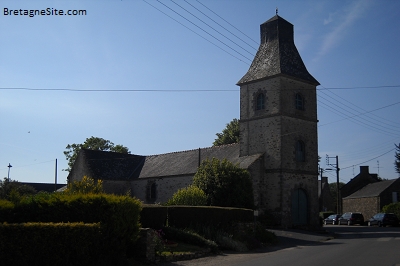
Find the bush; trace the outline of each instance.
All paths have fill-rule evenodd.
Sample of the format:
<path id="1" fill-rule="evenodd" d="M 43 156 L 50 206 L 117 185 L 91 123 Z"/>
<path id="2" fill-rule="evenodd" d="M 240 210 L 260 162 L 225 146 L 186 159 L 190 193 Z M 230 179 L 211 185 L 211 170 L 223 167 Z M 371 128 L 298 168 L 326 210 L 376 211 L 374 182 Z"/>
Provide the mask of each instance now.
<path id="1" fill-rule="evenodd" d="M 61 266 L 68 265 L 106 265 L 105 261 L 112 262 L 116 259 L 108 252 L 108 242 L 103 240 L 100 230 L 100 224 L 66 223 L 25 223 L 23 224 L 0 224 L 0 260 L 2 265 L 57 265 Z"/>
<path id="2" fill-rule="evenodd" d="M 167 205 L 180 205 L 199 206 L 205 206 L 207 203 L 207 197 L 204 191 L 199 188 L 195 186 L 191 185 L 190 187 L 179 189 L 178 191 L 174 193 L 172 197 L 166 204 Z"/>
<path id="3" fill-rule="evenodd" d="M 165 206 L 149 204 L 146 204 L 142 205 L 142 210 L 140 214 L 140 222 L 143 228 L 148 228 L 159 229 L 163 228 L 166 224 L 167 218 L 168 208 Z"/>
<path id="4" fill-rule="evenodd" d="M 400 220 L 400 202 L 396 202 L 398 203 L 393 203 L 386 205 L 382 208 L 382 211 L 385 213 L 392 213 L 396 214 L 396 215 Z"/>
<path id="5" fill-rule="evenodd" d="M 90 194 L 88 193 L 95 194 L 100 194 L 104 192 L 103 189 L 103 185 L 102 180 L 98 180 L 96 181 L 90 177 L 84 176 L 82 180 L 80 181 L 75 181 L 67 185 L 67 189 L 62 193 L 69 194 Z"/>
<path id="6" fill-rule="evenodd" d="M 207 205 L 227 207 L 247 208 L 251 210 L 254 206 L 253 187 L 250 175 L 247 170 L 241 168 L 225 159 L 221 161 L 215 158 L 211 160 L 205 159 L 199 167 L 193 179 L 193 185 L 203 190 L 207 196 Z"/>
<path id="7" fill-rule="evenodd" d="M 164 237 L 167 239 L 171 239 L 184 242 L 190 244 L 197 245 L 202 247 L 206 247 L 211 249 L 211 251 L 216 252 L 218 251 L 218 245 L 214 242 L 203 237 L 193 231 L 174 228 L 172 227 L 164 227 L 163 229 Z"/>

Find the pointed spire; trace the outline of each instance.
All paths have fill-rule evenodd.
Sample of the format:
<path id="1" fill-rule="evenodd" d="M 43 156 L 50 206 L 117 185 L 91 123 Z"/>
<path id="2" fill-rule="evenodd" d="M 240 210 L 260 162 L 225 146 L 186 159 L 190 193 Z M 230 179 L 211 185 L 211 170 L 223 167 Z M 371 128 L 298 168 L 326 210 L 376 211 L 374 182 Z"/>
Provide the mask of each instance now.
<path id="1" fill-rule="evenodd" d="M 253 82 L 257 80 L 269 78 L 281 74 L 305 81 L 315 85 L 319 85 L 319 83 L 307 70 L 294 43 L 293 25 L 284 19 L 277 15 L 260 25 L 260 35 L 261 43 L 253 61 L 248 71 L 236 85 L 239 85 Z"/>

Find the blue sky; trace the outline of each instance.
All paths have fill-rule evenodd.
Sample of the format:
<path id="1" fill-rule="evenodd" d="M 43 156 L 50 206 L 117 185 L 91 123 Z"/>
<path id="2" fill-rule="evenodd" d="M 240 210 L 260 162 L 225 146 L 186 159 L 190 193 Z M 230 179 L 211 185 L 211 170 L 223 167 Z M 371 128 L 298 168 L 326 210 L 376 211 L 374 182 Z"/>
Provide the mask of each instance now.
<path id="1" fill-rule="evenodd" d="M 239 87 L 235 85 L 247 71 L 259 46 L 259 25 L 274 16 L 278 6 L 279 15 L 294 25 L 295 43 L 309 72 L 322 84 L 318 86 L 319 152 L 322 168 L 330 168 L 325 163 L 325 156 L 339 156 L 340 181 L 347 182 L 358 173 L 360 165 L 368 165 L 371 172 L 388 179 L 398 178 L 394 168 L 394 144 L 400 142 L 400 33 L 400 1 L 363 0 L 359 1 L 257 1 L 232 0 L 202 1 L 109 0 L 95 1 L 7 1 L 1 1 L 0 26 L 1 37 L 0 63 L 0 178 L 7 177 L 9 162 L 12 166 L 9 178 L 23 182 L 54 182 L 56 157 L 58 161 L 58 183 L 65 183 L 67 162 L 63 153 L 67 144 L 82 143 L 90 136 L 100 137 L 128 147 L 133 154 L 151 155 L 211 146 L 216 136 L 233 118 L 239 118 Z M 86 16 L 44 16 L 4 15 L 4 7 L 9 10 L 30 9 L 86 10 Z M 335 172 L 327 173 L 330 182 L 336 182 Z"/>

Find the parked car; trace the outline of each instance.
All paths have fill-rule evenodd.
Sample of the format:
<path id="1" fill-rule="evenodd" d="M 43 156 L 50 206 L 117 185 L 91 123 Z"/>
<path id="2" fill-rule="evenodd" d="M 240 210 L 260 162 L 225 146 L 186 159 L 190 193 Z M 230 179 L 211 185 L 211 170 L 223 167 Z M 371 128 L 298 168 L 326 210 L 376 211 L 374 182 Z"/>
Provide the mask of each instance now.
<path id="1" fill-rule="evenodd" d="M 338 224 L 338 219 L 342 216 L 338 214 L 333 214 L 324 219 L 324 223 L 325 225 L 330 224 L 334 225 L 337 224 Z"/>
<path id="2" fill-rule="evenodd" d="M 348 213 L 345 213 L 339 218 L 338 223 L 340 225 L 344 224 L 351 225 L 357 224 L 362 225 L 364 224 L 364 218 L 362 214 L 354 212 L 355 213 L 350 212 L 346 212 Z"/>
<path id="3" fill-rule="evenodd" d="M 399 220 L 397 216 L 393 213 L 378 213 L 376 214 L 368 220 L 368 226 L 377 225 L 380 227 L 383 226 L 389 226 L 387 225 L 395 226 L 399 226 Z"/>

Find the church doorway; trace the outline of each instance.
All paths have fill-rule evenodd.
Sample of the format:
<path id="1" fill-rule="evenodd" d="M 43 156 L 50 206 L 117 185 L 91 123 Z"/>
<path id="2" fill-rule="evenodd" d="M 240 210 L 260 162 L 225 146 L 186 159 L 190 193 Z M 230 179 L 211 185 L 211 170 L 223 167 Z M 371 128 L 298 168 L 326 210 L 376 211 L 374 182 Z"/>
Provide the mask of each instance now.
<path id="1" fill-rule="evenodd" d="M 296 189 L 293 191 L 292 198 L 292 209 L 291 207 L 292 219 L 293 225 L 306 225 L 308 222 L 307 215 L 308 217 L 308 210 L 307 205 L 308 207 L 308 201 L 306 193 L 303 189 Z"/>

